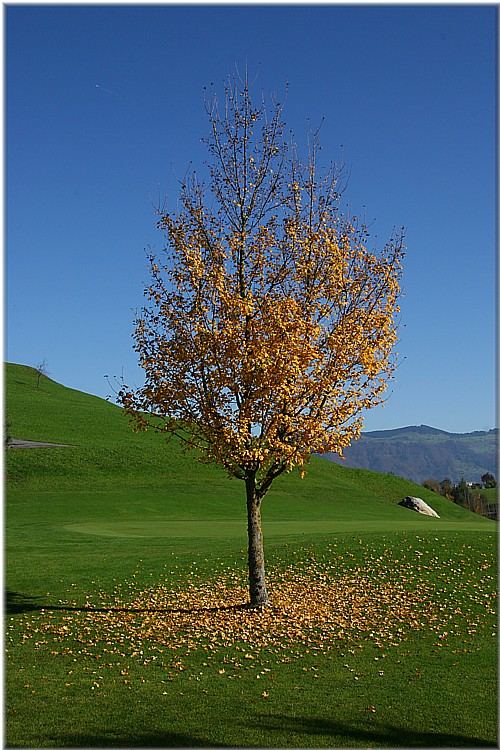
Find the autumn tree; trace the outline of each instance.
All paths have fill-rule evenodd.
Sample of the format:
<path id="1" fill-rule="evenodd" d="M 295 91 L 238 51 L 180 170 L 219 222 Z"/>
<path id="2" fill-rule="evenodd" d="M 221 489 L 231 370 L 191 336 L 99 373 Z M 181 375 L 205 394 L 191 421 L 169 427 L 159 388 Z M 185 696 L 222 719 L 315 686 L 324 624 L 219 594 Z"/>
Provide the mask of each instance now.
<path id="1" fill-rule="evenodd" d="M 441 481 L 439 485 L 440 489 L 440 494 L 444 496 L 451 499 L 452 497 L 453 483 L 449 478 L 445 478 L 445 479 Z"/>
<path id="2" fill-rule="evenodd" d="M 208 186 L 204 186 L 193 173 L 180 187 L 180 209 L 175 213 L 160 211 L 159 224 L 168 242 L 160 257 L 150 256 L 151 281 L 145 292 L 149 302 L 136 321 L 135 344 L 145 376 L 145 385 L 135 391 L 124 386 L 119 399 L 138 424 L 175 435 L 204 462 L 215 462 L 245 485 L 248 528 L 248 559 L 250 606 L 267 605 L 261 513 L 261 502 L 276 478 L 298 466 L 302 475 L 311 453 L 341 452 L 360 434 L 363 411 L 380 403 L 395 365 L 391 353 L 396 340 L 395 320 L 403 250 L 402 233 L 395 233 L 379 254 L 367 250 L 368 230 L 356 219 L 340 211 L 341 190 L 339 170 L 334 167 L 320 175 L 317 140 L 312 138 L 306 163 L 299 163 L 296 148 L 285 141 L 281 104 L 254 106 L 247 83 L 229 81 L 222 108 L 215 98 L 206 107 L 211 130 L 207 143 L 210 155 Z"/>
<path id="3" fill-rule="evenodd" d="M 427 478 L 429 479 L 424 480 L 422 484 L 425 488 L 429 490 L 439 494 L 440 492 L 440 483 L 436 480 L 432 478 Z"/>

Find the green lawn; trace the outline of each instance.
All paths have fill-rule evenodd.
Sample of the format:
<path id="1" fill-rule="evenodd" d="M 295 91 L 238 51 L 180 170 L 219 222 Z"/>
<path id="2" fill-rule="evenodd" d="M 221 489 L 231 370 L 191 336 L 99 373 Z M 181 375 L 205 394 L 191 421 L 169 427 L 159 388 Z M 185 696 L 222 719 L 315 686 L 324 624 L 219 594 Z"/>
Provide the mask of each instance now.
<path id="1" fill-rule="evenodd" d="M 481 494 L 485 496 L 488 503 L 497 503 L 498 501 L 498 489 L 499 488 L 495 487 L 493 488 L 489 488 L 480 490 Z"/>
<path id="2" fill-rule="evenodd" d="M 268 583 L 273 606 L 265 615 L 245 610 L 246 523 L 243 485 L 215 468 L 196 463 L 176 446 L 151 433 L 133 434 L 117 407 L 42 378 L 38 389 L 33 369 L 11 365 L 6 368 L 6 411 L 13 437 L 70 443 L 74 448 L 7 450 L 6 543 L 5 579 L 7 588 L 5 730 L 8 747 L 133 746 L 373 747 L 496 746 L 496 524 L 398 477 L 342 467 L 314 458 L 304 481 L 292 474 L 278 479 L 263 504 Z M 438 519 L 423 517 L 396 504 L 406 493 L 421 496 L 442 516 Z"/>

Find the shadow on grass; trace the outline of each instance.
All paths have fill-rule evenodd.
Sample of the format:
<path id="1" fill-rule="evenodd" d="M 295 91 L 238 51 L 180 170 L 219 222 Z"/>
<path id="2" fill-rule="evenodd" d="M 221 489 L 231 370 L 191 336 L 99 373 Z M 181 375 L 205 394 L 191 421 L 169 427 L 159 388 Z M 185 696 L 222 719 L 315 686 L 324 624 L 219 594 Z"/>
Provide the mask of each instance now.
<path id="1" fill-rule="evenodd" d="M 369 726 L 352 726 L 331 720 L 301 717 L 260 715 L 259 720 L 259 728 L 271 731 L 278 731 L 282 734 L 287 732 L 322 736 L 331 736 L 335 746 L 339 746 L 338 739 L 342 738 L 340 746 L 352 745 L 353 740 L 359 742 L 360 746 L 374 745 L 403 748 L 420 747 L 432 748 L 437 747 L 466 747 L 470 748 L 483 747 L 497 747 L 496 741 L 492 741 L 448 733 L 413 731 L 407 728 L 374 723 L 373 727 Z"/>
<path id="2" fill-rule="evenodd" d="M 63 604 L 54 605 L 54 604 L 40 602 L 40 597 L 35 597 L 17 592 L 6 590 L 6 614 L 16 614 L 40 611 L 88 612 L 104 613 L 115 612 L 140 613 L 203 613 L 246 610 L 251 608 L 249 603 L 243 603 L 235 605 L 214 607 L 203 607 L 181 608 L 170 607 L 164 608 L 106 607 L 95 607 L 91 605 L 78 606 L 74 606 Z"/>
<path id="3" fill-rule="evenodd" d="M 5 605 L 5 610 L 7 614 L 14 614 L 37 611 L 44 608 L 37 601 L 39 597 L 30 596 L 7 590 L 6 592 Z"/>

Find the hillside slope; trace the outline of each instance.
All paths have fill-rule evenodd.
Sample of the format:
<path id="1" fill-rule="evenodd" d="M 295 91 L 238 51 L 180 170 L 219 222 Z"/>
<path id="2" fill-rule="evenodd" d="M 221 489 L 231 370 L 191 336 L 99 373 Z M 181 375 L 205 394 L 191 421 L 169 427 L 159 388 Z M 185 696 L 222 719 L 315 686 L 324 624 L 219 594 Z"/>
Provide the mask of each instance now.
<path id="1" fill-rule="evenodd" d="M 366 432 L 345 451 L 345 466 L 368 468 L 374 471 L 392 473 L 420 483 L 426 479 L 433 478 L 439 481 L 448 478 L 456 483 L 463 477 L 468 481 L 479 482 L 482 475 L 488 472 L 496 475 L 498 430 L 457 434 L 447 432 L 424 425 L 407 427 L 393 430 Z M 339 462 L 338 457 L 332 454 L 326 454 L 332 461 Z"/>
<path id="2" fill-rule="evenodd" d="M 68 388 L 42 375 L 37 386 L 37 372 L 28 366 L 7 363 L 5 370 L 5 417 L 10 438 L 68 444 L 72 448 L 59 448 L 24 450 L 7 450 L 7 477 L 10 482 L 22 481 L 42 485 L 56 480 L 59 487 L 70 486 L 86 481 L 92 481 L 95 486 L 135 481 L 142 482 L 150 476 L 157 480 L 167 474 L 184 474 L 194 461 L 182 452 L 176 442 L 171 441 L 166 449 L 166 439 L 152 432 L 135 433 L 122 409 L 100 398 Z"/>
<path id="3" fill-rule="evenodd" d="M 42 378 L 38 387 L 35 373 L 30 367 L 8 364 L 6 368 L 6 409 L 12 437 L 72 444 L 69 448 L 8 449 L 6 463 L 8 490 L 13 498 L 32 498 L 39 508 L 43 495 L 53 504 L 63 503 L 61 512 L 67 513 L 70 496 L 74 516 L 87 526 L 98 517 L 119 517 L 123 523 L 148 524 L 149 533 L 157 533 L 159 520 L 169 517 L 179 520 L 211 518 L 244 519 L 244 489 L 241 482 L 229 479 L 219 467 L 201 464 L 190 454 L 185 454 L 174 439 L 168 442 L 153 432 L 133 433 L 121 409 L 99 398 L 64 387 L 47 378 Z M 397 502 L 407 494 L 417 494 L 432 505 L 444 520 L 476 525 L 489 522 L 406 480 L 390 475 L 343 467 L 313 456 L 304 481 L 295 473 L 277 479 L 265 500 L 264 515 L 268 521 L 289 521 L 299 528 L 305 521 L 319 523 L 318 529 L 327 532 L 321 522 L 331 520 L 333 529 L 379 526 L 412 527 L 436 521 L 398 507 Z"/>

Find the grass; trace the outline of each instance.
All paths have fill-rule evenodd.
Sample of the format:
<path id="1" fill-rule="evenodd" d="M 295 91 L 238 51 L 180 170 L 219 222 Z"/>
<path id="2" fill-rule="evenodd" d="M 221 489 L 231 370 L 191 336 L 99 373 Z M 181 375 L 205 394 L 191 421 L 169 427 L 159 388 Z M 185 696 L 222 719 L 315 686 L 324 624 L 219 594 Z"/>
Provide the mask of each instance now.
<path id="1" fill-rule="evenodd" d="M 492 746 L 496 745 L 495 524 L 400 478 L 341 467 L 317 458 L 304 481 L 293 475 L 279 479 L 264 502 L 264 530 L 272 608 L 263 615 L 245 610 L 246 535 L 243 487 L 215 468 L 196 464 L 172 442 L 166 447 L 157 435 L 131 433 L 117 407 L 42 378 L 37 389 L 34 370 L 9 364 L 6 371 L 7 411 L 13 437 L 71 443 L 75 448 L 8 450 L 6 522 L 6 739 L 8 747 L 201 746 L 310 747 Z M 440 519 L 425 518 L 396 505 L 405 494 L 417 494 L 437 509 Z"/>
<path id="2" fill-rule="evenodd" d="M 488 488 L 480 490 L 480 492 L 486 499 L 487 503 L 498 503 L 498 487 L 493 488 Z"/>

